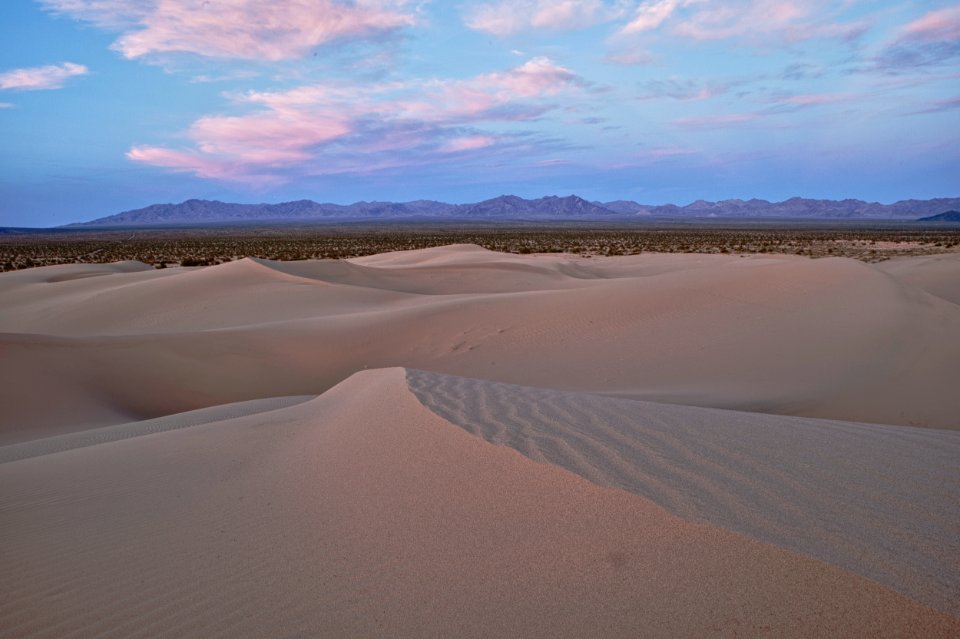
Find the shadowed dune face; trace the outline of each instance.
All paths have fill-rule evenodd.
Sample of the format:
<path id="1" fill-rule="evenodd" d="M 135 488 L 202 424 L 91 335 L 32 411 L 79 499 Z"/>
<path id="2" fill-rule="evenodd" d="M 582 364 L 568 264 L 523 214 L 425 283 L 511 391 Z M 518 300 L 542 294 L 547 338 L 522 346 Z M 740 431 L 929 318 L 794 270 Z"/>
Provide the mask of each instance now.
<path id="1" fill-rule="evenodd" d="M 588 259 L 562 255 L 508 256 L 466 245 L 359 258 L 348 262 L 278 263 L 244 260 L 206 268 L 151 271 L 138 264 L 60 266 L 0 274 L 0 354 L 5 364 L 0 370 L 0 443 L 141 419 L 234 402 L 277 396 L 316 395 L 363 368 L 402 366 L 517 384 L 603 393 L 675 403 L 815 417 L 944 428 L 959 427 L 960 404 L 953 387 L 960 374 L 960 309 L 944 291 L 948 271 L 960 277 L 960 261 L 943 261 L 922 287 L 916 276 L 844 259 L 811 260 L 781 256 L 656 255 Z"/>
<path id="2" fill-rule="evenodd" d="M 596 485 L 557 466 L 535 463 L 512 450 L 473 437 L 425 408 L 410 391 L 402 369 L 359 373 L 312 401 L 207 414 L 214 421 L 187 428 L 158 426 L 151 432 L 0 464 L 0 515 L 4 531 L 4 552 L 0 556 L 0 624 L 15 636 L 95 635 L 177 637 L 288 636 L 523 636 L 527 637 L 750 636 L 948 637 L 960 631 L 960 621 L 923 606 L 854 573 L 710 525 L 682 520 L 637 495 Z"/>

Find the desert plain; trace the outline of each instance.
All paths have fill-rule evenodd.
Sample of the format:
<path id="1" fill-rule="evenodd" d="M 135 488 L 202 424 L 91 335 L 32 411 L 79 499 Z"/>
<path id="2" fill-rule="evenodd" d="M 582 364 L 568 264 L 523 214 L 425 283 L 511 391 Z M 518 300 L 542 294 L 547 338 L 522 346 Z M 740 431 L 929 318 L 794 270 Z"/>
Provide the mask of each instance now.
<path id="1" fill-rule="evenodd" d="M 158 269 L 138 261 L 48 266 L 0 273 L 0 637 L 958 637 L 960 625 L 960 253 L 896 257 L 879 263 L 784 254 L 516 255 L 457 244 L 340 260 L 274 261 L 247 257 L 209 266 Z"/>

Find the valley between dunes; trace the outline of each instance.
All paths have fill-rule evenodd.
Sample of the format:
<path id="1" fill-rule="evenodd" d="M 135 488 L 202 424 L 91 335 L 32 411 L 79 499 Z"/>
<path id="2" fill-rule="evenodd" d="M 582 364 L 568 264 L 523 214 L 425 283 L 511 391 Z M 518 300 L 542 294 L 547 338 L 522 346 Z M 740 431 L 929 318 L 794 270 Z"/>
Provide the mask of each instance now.
<path id="1" fill-rule="evenodd" d="M 156 270 L 139 262 L 53 266 L 0 274 L 0 637 L 327 637 L 960 636 L 960 254 L 895 259 L 878 264 L 777 255 L 648 254 L 619 257 L 499 254 L 467 244 L 336 261 L 280 262 L 246 259 L 209 267 Z"/>

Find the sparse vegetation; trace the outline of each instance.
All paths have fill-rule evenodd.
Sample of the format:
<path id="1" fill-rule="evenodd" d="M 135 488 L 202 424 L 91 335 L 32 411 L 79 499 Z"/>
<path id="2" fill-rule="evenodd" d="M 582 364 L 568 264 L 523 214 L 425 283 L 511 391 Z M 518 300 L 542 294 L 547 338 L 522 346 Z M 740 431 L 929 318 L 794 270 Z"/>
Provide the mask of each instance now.
<path id="1" fill-rule="evenodd" d="M 473 243 L 495 251 L 526 254 L 564 252 L 582 255 L 629 255 L 647 252 L 747 254 L 764 253 L 802 255 L 812 257 L 849 257 L 868 262 L 882 261 L 894 256 L 929 254 L 960 251 L 960 228 L 889 227 L 787 228 L 774 225 L 736 225 L 708 227 L 700 225 L 624 226 L 576 225 L 539 226 L 500 223 L 451 226 L 422 224 L 315 226 L 238 227 L 131 230 L 62 230 L 0 235 L 0 270 L 7 271 L 63 263 L 103 263 L 134 259 L 162 268 L 173 266 L 207 266 L 250 256 L 275 260 L 342 259 L 390 251 L 417 249 L 454 243 Z"/>

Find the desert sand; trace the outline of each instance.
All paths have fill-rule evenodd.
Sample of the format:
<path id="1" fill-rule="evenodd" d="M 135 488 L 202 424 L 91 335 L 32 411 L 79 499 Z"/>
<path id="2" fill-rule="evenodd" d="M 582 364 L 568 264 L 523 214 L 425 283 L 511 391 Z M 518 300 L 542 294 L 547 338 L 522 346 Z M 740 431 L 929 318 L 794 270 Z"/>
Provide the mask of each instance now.
<path id="1" fill-rule="evenodd" d="M 783 255 L 643 255 L 614 258 L 504 254 L 460 245 L 340 261 L 280 262 L 246 259 L 211 267 L 156 270 L 139 263 L 53 266 L 0 275 L 0 637 L 405 636 L 798 636 L 960 636 L 960 277 L 958 255 L 902 258 L 874 265 L 838 258 L 817 260 Z"/>

